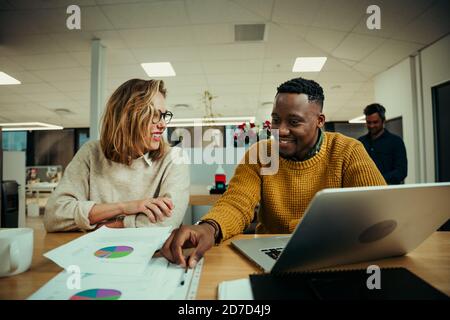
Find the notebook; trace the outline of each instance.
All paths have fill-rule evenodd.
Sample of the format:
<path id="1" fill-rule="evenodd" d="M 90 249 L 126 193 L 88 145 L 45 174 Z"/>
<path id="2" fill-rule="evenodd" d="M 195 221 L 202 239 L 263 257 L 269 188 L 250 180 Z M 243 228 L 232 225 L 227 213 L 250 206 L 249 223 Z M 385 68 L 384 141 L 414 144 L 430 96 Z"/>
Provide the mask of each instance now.
<path id="1" fill-rule="evenodd" d="M 221 282 L 218 287 L 218 300 L 253 300 L 253 296 L 250 284 L 249 278 L 245 278 L 241 279 L 234 280 Z"/>
<path id="2" fill-rule="evenodd" d="M 312 300 L 450 300 L 448 296 L 436 289 L 420 278 L 405 268 L 382 268 L 380 275 L 380 289 L 368 289 L 367 283 L 368 278 L 372 275 L 367 273 L 366 269 L 329 271 L 303 272 L 280 274 L 260 274 L 250 275 L 250 281 L 254 298 L 257 300 L 299 299 Z"/>

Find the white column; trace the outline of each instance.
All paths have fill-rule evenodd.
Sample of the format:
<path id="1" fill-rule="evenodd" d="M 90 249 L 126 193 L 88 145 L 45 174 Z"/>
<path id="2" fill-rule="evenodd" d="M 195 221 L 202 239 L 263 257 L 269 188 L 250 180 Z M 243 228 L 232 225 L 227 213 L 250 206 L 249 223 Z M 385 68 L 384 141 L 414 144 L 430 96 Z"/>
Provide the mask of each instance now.
<path id="1" fill-rule="evenodd" d="M 104 107 L 105 101 L 105 60 L 106 48 L 101 43 L 101 39 L 93 39 L 91 46 L 91 75 L 90 98 L 90 140 L 99 140 L 100 125 L 100 121 Z"/>

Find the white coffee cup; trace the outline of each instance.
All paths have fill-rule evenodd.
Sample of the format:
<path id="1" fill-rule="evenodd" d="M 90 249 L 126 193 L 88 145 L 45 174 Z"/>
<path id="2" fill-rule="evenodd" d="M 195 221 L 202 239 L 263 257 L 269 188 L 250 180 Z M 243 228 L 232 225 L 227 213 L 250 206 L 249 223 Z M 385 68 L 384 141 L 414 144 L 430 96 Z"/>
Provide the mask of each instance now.
<path id="1" fill-rule="evenodd" d="M 33 251 L 33 229 L 29 228 L 17 228 L 15 229 L 4 229 L 0 230 L 0 277 L 16 275 L 25 271 L 30 267 L 32 261 Z"/>

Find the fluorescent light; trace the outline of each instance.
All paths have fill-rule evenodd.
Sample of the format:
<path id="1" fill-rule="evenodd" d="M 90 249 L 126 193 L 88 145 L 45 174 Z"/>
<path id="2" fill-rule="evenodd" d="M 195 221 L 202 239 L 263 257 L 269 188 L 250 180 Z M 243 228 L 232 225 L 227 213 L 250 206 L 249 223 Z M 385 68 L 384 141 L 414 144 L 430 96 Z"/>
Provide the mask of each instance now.
<path id="1" fill-rule="evenodd" d="M 348 122 L 351 123 L 366 123 L 365 116 L 366 115 L 361 115 L 363 116 L 359 116 L 355 118 L 349 120 Z"/>
<path id="2" fill-rule="evenodd" d="M 1 126 L 2 131 L 19 131 L 38 130 L 60 130 L 64 128 L 61 126 L 38 122 L 25 122 L 23 123 L 0 123 L 0 128 Z"/>
<path id="3" fill-rule="evenodd" d="M 238 121 L 244 122 L 248 121 L 250 122 L 254 122 L 255 118 L 256 117 L 250 116 L 246 116 L 248 117 L 226 117 L 206 118 L 182 118 L 174 119 L 170 122 L 176 123 L 183 122 L 199 122 L 218 121 Z"/>
<path id="4" fill-rule="evenodd" d="M 11 85 L 20 84 L 22 83 L 18 80 L 5 73 L 0 71 L 0 85 Z"/>
<path id="5" fill-rule="evenodd" d="M 175 124 L 170 123 L 166 126 L 168 127 L 200 127 L 198 126 L 205 127 L 218 126 L 239 125 L 243 123 L 241 122 L 234 122 L 230 121 L 228 122 L 211 122 L 203 123 L 205 122 L 182 123 Z"/>
<path id="6" fill-rule="evenodd" d="M 293 72 L 320 72 L 327 59 L 327 57 L 297 57 L 294 64 L 292 71 Z"/>
<path id="7" fill-rule="evenodd" d="M 173 119 L 168 125 L 168 127 L 181 127 L 185 126 L 189 127 L 206 126 L 218 126 L 235 125 L 239 125 L 245 122 L 255 122 L 255 116 L 248 116 L 246 117 L 228 117 L 206 118 L 187 118 Z"/>
<path id="8" fill-rule="evenodd" d="M 149 77 L 166 77 L 175 76 L 176 74 L 170 62 L 159 62 L 157 63 L 141 63 L 141 65 L 144 70 Z"/>

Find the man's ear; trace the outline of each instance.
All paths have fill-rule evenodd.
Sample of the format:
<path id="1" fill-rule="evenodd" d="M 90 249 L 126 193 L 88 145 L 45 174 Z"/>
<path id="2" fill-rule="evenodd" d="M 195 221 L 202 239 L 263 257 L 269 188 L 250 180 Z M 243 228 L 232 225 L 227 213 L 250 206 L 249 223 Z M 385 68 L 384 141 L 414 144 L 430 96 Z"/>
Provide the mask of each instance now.
<path id="1" fill-rule="evenodd" d="M 318 128 L 323 128 L 325 124 L 325 115 L 322 113 L 320 113 L 318 117 Z"/>

